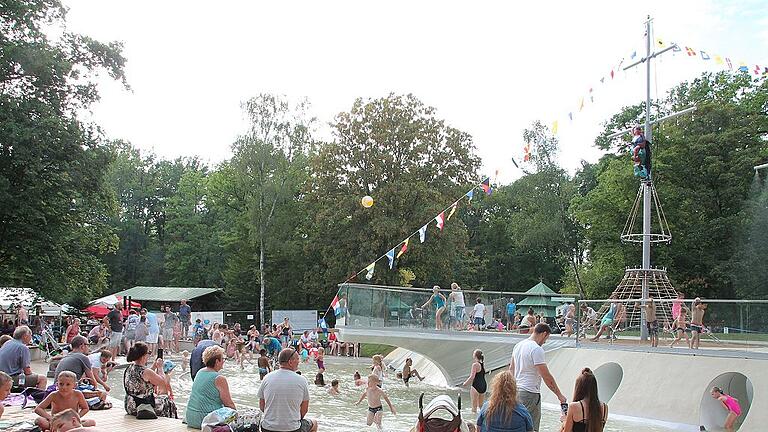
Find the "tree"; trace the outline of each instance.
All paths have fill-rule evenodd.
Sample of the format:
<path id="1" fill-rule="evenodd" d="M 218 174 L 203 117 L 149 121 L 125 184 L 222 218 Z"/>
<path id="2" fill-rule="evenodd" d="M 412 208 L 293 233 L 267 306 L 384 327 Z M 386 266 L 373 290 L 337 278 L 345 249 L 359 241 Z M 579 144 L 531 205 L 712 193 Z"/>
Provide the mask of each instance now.
<path id="1" fill-rule="evenodd" d="M 677 288 L 691 295 L 714 297 L 734 297 L 734 291 L 731 263 L 747 207 L 745 203 L 751 180 L 751 167 L 768 157 L 765 139 L 768 134 L 768 86 L 765 81 L 750 81 L 748 74 L 705 74 L 689 83 L 684 83 L 672 90 L 666 98 L 658 103 L 659 116 L 696 104 L 696 114 L 656 126 L 652 139 L 654 154 L 654 181 L 672 231 L 672 245 L 653 248 L 652 264 L 670 268 L 670 275 Z M 627 156 L 606 156 L 599 166 L 596 186 L 574 202 L 575 213 L 586 227 L 589 250 L 585 272 L 610 270 L 617 273 L 624 266 L 637 266 L 640 261 L 640 248 L 632 246 L 619 246 L 617 240 L 638 186 L 631 174 L 631 164 Z M 636 106 L 625 109 L 611 120 L 597 143 L 604 148 L 611 147 L 605 137 L 611 132 L 637 122 L 640 111 Z M 610 292 L 613 288 L 607 285 L 609 278 L 596 274 L 589 277 L 607 284 L 596 289 L 602 293 Z"/>
<path id="2" fill-rule="evenodd" d="M 252 261 L 251 257 L 238 254 L 239 260 L 229 269 L 230 280 L 237 280 L 236 286 L 228 286 L 231 295 L 251 288 L 254 281 L 260 284 L 259 304 L 260 320 L 265 323 L 265 307 L 268 275 L 266 260 L 269 248 L 280 243 L 286 237 L 275 230 L 278 219 L 287 205 L 297 199 L 306 174 L 306 150 L 311 143 L 311 128 L 313 120 L 306 115 L 308 104 L 305 100 L 293 105 L 283 98 L 269 94 L 262 94 L 243 103 L 243 108 L 250 122 L 250 127 L 247 133 L 239 137 L 233 145 L 234 156 L 226 169 L 228 174 L 221 183 L 222 190 L 232 192 L 227 200 L 243 212 L 247 219 L 240 219 L 235 228 L 239 233 L 238 237 L 248 239 L 250 243 L 243 251 L 256 250 L 258 254 L 258 275 L 250 274 L 249 265 Z"/>
<path id="3" fill-rule="evenodd" d="M 467 247 L 467 233 L 459 214 L 454 215 L 441 232 L 436 228 L 433 218 L 480 181 L 478 175 L 479 161 L 470 135 L 450 126 L 437 116 L 434 108 L 426 106 L 412 95 L 402 96 L 392 94 L 384 98 L 369 100 L 357 99 L 349 111 L 338 114 L 333 125 L 335 140 L 319 147 L 311 159 L 311 181 L 306 188 L 307 219 L 305 224 L 307 265 L 304 280 L 305 289 L 323 293 L 322 299 L 330 299 L 340 283 L 351 277 L 355 280 L 366 280 L 355 277 L 355 272 L 363 268 L 425 224 L 429 225 L 426 243 L 420 244 L 418 235 L 411 238 L 409 249 L 397 262 L 397 267 L 405 272 L 390 271 L 386 257 L 377 263 L 372 282 L 392 284 L 411 283 L 418 286 L 437 283 L 447 285 L 469 268 L 466 263 L 474 259 Z M 373 196 L 375 203 L 369 210 L 361 207 L 360 200 L 365 195 Z M 460 204 L 462 208 L 468 204 L 464 199 Z M 401 280 L 402 275 L 408 276 L 408 281 Z"/>
<path id="4" fill-rule="evenodd" d="M 120 43 L 105 44 L 83 36 L 66 32 L 65 10 L 59 1 L 5 1 L 0 11 L 0 168 L 0 256 L 0 284 L 29 286 L 56 300 L 64 301 L 80 296 L 87 297 L 98 294 L 105 288 L 107 272 L 99 257 L 115 249 L 117 240 L 106 222 L 115 209 L 113 200 L 104 182 L 104 173 L 110 161 L 110 154 L 95 127 L 78 120 L 77 111 L 89 107 L 98 97 L 95 78 L 101 70 L 125 84 Z M 65 29 L 54 41 L 48 38 L 45 31 L 57 27 Z"/>

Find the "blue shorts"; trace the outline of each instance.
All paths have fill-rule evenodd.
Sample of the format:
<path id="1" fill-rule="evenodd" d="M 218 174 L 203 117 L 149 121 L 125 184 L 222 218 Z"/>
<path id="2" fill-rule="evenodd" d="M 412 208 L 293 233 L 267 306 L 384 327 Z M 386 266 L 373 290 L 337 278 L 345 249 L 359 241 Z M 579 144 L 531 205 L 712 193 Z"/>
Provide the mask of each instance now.
<path id="1" fill-rule="evenodd" d="M 474 320 L 474 325 L 477 326 L 482 326 L 484 321 L 484 319 L 479 317 L 475 317 Z"/>
<path id="2" fill-rule="evenodd" d="M 454 316 L 457 321 L 463 321 L 464 317 L 464 306 L 454 306 Z"/>

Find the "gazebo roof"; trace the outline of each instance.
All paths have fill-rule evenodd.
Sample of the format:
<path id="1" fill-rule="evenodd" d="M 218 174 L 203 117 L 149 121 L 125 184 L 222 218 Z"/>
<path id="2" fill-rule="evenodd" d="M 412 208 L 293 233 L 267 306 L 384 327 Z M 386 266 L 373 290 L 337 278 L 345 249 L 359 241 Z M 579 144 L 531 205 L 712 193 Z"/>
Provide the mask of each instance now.
<path id="1" fill-rule="evenodd" d="M 551 296 L 557 296 L 558 294 L 542 282 L 540 282 L 525 292 L 530 295 L 517 304 L 523 306 L 546 307 L 555 307 L 560 306 L 560 303 L 551 300 Z"/>

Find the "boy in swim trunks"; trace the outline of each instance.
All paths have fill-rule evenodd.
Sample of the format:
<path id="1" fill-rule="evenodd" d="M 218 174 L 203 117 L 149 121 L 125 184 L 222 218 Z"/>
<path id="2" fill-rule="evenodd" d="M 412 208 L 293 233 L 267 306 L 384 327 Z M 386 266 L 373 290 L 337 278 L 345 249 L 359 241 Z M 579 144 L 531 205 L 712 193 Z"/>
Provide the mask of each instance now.
<path id="1" fill-rule="evenodd" d="M 670 349 L 672 347 L 685 336 L 687 344 L 690 346 L 691 341 L 689 339 L 687 333 L 687 313 L 685 309 L 681 309 L 681 310 L 674 324 L 675 331 L 677 335 L 676 339 L 669 345 Z"/>
<path id="2" fill-rule="evenodd" d="M 382 388 L 378 387 L 381 383 L 379 377 L 372 373 L 368 378 L 368 382 L 367 387 L 355 405 L 359 405 L 363 400 L 367 398 L 368 402 L 367 425 L 369 426 L 374 423 L 379 431 L 383 430 L 382 425 L 383 409 L 381 401 L 382 397 L 386 401 L 392 414 L 395 415 L 396 413 L 395 409 L 387 395 Z"/>
<path id="3" fill-rule="evenodd" d="M 656 315 L 656 306 L 653 300 L 653 295 L 649 293 L 648 300 L 642 307 L 645 312 L 647 329 L 651 344 L 651 347 L 658 347 L 658 323 Z M 636 303 L 636 307 L 640 307 L 640 302 Z"/>
<path id="4" fill-rule="evenodd" d="M 35 413 L 39 415 L 36 421 L 36 425 L 45 431 L 51 429 L 51 422 L 52 417 L 59 412 L 69 409 L 75 411 L 81 418 L 89 411 L 89 407 L 82 392 L 74 390 L 77 383 L 76 375 L 72 372 L 68 371 L 63 371 L 59 373 L 57 380 L 57 390 L 49 394 L 35 409 Z M 82 421 L 83 426 L 96 426 L 95 420 L 89 419 Z M 47 412 L 49 406 L 51 411 Z"/>
<path id="5" fill-rule="evenodd" d="M 401 376 L 404 383 L 409 388 L 409 381 L 411 377 L 417 377 L 422 382 L 424 378 L 420 375 L 416 369 L 412 369 L 413 362 L 411 358 L 407 358 L 403 367 Z"/>
<path id="6" fill-rule="evenodd" d="M 700 335 L 703 331 L 703 318 L 707 305 L 703 303 L 699 297 L 696 297 L 694 301 L 691 313 L 691 332 L 692 334 L 690 344 L 690 348 L 695 349 L 699 349 L 700 339 Z"/>
<path id="7" fill-rule="evenodd" d="M 259 352 L 261 356 L 257 360 L 257 364 L 259 371 L 260 379 L 264 380 L 264 378 L 271 370 L 270 362 L 267 356 L 267 350 L 262 348 Z"/>

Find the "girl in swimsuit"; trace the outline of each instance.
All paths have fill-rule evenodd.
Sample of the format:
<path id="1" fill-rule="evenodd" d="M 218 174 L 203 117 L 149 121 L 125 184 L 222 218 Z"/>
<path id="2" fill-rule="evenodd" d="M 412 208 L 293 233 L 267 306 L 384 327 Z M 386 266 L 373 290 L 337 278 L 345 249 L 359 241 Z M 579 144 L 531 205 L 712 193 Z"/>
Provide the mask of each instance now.
<path id="1" fill-rule="evenodd" d="M 430 302 L 434 302 L 435 310 L 436 330 L 443 330 L 442 315 L 445 309 L 446 299 L 444 295 L 439 292 L 440 287 L 436 285 L 433 288 L 433 294 L 429 298 L 422 306 L 422 308 L 426 308 Z"/>
<path id="2" fill-rule="evenodd" d="M 321 374 L 325 372 L 324 363 L 324 348 L 320 347 L 319 349 L 318 347 L 318 353 L 316 361 L 317 366 Z"/>
<path id="3" fill-rule="evenodd" d="M 378 379 L 377 386 L 381 388 L 383 385 L 383 380 L 384 376 L 383 369 L 383 357 L 378 354 L 372 357 L 372 362 L 373 364 L 371 368 L 372 372 Z"/>
<path id="4" fill-rule="evenodd" d="M 712 397 L 719 400 L 722 404 L 724 409 L 728 412 L 725 422 L 724 427 L 726 431 L 734 431 L 734 425 L 742 410 L 737 399 L 724 393 L 719 387 L 713 387 L 711 393 Z"/>
<path id="5" fill-rule="evenodd" d="M 589 368 L 584 368 L 576 381 L 573 398 L 574 402 L 569 404 L 563 423 L 563 432 L 602 432 L 608 416 L 608 405 L 599 401 L 598 394 L 597 380 L 592 372 Z"/>
<path id="6" fill-rule="evenodd" d="M 484 368 L 484 357 L 481 350 L 475 350 L 473 353 L 473 362 L 469 376 L 462 386 L 471 385 L 470 393 L 472 402 L 472 413 L 476 414 L 478 409 L 483 405 L 484 394 L 486 393 L 487 387 L 485 376 L 486 372 Z"/>

